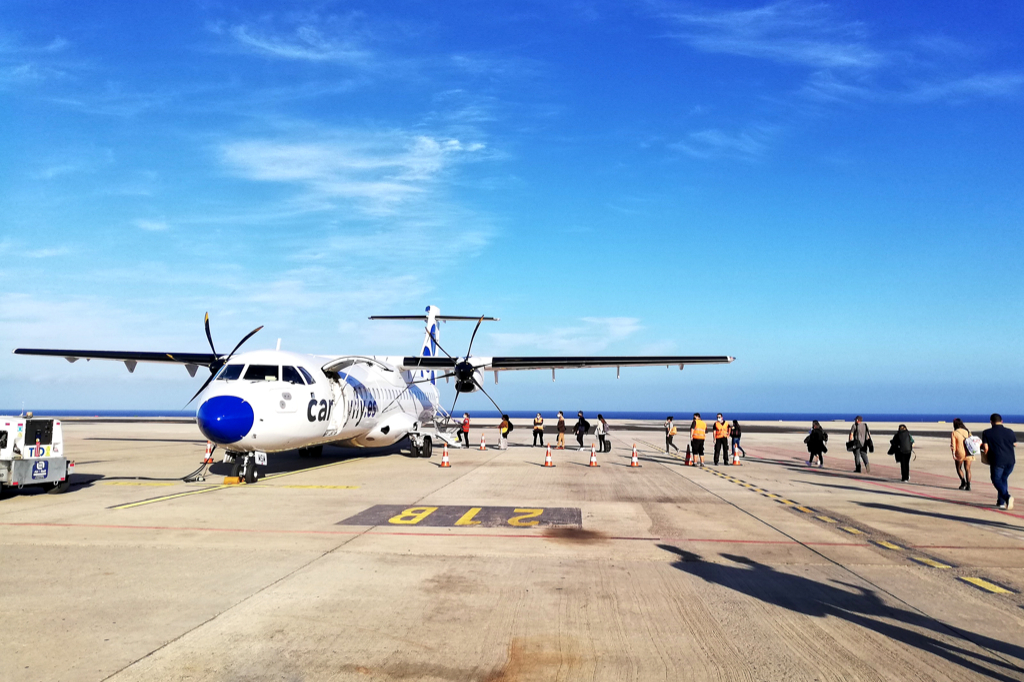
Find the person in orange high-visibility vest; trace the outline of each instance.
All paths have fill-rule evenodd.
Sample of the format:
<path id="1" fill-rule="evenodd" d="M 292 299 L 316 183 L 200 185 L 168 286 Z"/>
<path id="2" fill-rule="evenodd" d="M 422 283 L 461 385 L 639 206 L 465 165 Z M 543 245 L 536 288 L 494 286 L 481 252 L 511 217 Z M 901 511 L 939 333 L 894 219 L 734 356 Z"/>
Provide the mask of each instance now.
<path id="1" fill-rule="evenodd" d="M 729 430 L 729 426 L 724 419 L 722 414 L 719 413 L 713 427 L 715 443 L 714 448 L 714 464 L 717 466 L 719 462 L 719 452 L 721 452 L 723 463 L 727 465 L 731 463 L 730 461 L 728 445 Z"/>
<path id="2" fill-rule="evenodd" d="M 695 413 L 691 425 L 690 430 L 691 446 L 694 459 L 699 457 L 700 461 L 700 466 L 704 467 L 704 447 L 707 428 L 699 413 Z"/>

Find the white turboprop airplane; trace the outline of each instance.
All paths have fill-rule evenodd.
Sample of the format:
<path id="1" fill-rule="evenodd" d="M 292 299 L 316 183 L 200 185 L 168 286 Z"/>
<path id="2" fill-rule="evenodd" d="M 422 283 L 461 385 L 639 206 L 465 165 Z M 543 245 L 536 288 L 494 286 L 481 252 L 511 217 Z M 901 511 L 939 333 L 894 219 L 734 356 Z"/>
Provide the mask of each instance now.
<path id="1" fill-rule="evenodd" d="M 370 320 L 426 320 L 426 331 L 419 356 L 330 356 L 293 353 L 276 349 L 235 353 L 260 327 L 247 334 L 227 356 L 215 352 L 207 314 L 204 326 L 212 353 L 183 353 L 96 351 L 15 348 L 14 354 L 64 357 L 72 363 L 82 358 L 122 361 L 132 373 L 139 362 L 183 364 L 193 378 L 200 365 L 209 368 L 211 375 L 192 398 L 199 398 L 195 420 L 204 437 L 224 448 L 236 464 L 236 473 L 252 483 L 257 477 L 256 465 L 266 464 L 266 452 L 297 450 L 306 455 L 317 452 L 327 443 L 351 447 L 386 447 L 409 437 L 412 455 L 430 457 L 434 441 L 458 442 L 450 417 L 460 394 L 481 391 L 498 407 L 483 388 L 483 371 L 493 371 L 496 383 L 501 370 L 551 369 L 553 380 L 557 369 L 600 367 L 645 366 L 729 363 L 735 359 L 729 356 L 593 356 L 473 357 L 470 353 L 479 325 L 490 317 L 441 316 L 436 306 L 427 306 L 425 316 L 373 316 Z M 453 357 L 439 345 L 439 321 L 477 321 L 466 355 Z M 455 380 L 456 399 L 448 412 L 442 407 L 436 383 L 439 378 Z"/>

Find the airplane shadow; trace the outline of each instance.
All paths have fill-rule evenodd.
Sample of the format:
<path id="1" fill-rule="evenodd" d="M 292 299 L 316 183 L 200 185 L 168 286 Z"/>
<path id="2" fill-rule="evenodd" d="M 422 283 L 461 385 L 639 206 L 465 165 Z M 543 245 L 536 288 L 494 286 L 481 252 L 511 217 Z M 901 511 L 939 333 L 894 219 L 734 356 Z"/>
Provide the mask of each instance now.
<path id="1" fill-rule="evenodd" d="M 918 612 L 902 609 L 884 602 L 874 590 L 847 583 L 830 584 L 782 572 L 744 556 L 719 554 L 731 564 L 708 563 L 699 555 L 668 544 L 656 545 L 675 556 L 674 568 L 713 584 L 717 584 L 769 604 L 815 618 L 835 617 L 943 659 L 968 671 L 1003 681 L 1019 680 L 1024 668 L 987 653 L 993 652 L 1024 661 L 1024 648 L 974 632 L 960 632 L 943 623 Z M 967 640 L 989 652 L 981 652 L 960 646 L 958 640 Z"/>

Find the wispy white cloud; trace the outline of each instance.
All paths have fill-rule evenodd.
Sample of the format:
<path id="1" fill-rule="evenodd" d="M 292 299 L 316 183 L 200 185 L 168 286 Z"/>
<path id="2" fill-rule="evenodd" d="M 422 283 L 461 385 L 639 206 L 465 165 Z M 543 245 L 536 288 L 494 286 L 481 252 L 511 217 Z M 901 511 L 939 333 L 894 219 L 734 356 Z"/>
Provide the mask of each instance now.
<path id="1" fill-rule="evenodd" d="M 886 62 L 886 55 L 869 43 L 863 23 L 840 19 L 827 4 L 785 0 L 760 7 L 741 10 L 710 10 L 702 12 L 670 12 L 666 15 L 681 29 L 673 34 L 696 49 L 707 52 L 768 59 L 773 61 L 817 68 L 875 68 Z"/>
<path id="2" fill-rule="evenodd" d="M 751 161 L 761 158 L 768 152 L 777 132 L 777 127 L 765 125 L 756 125 L 732 133 L 716 128 L 703 129 L 691 132 L 682 140 L 670 145 L 670 148 L 680 151 L 692 157 L 702 159 L 725 158 L 733 158 Z"/>
<path id="3" fill-rule="evenodd" d="M 268 57 L 319 62 L 332 62 L 360 66 L 369 65 L 373 55 L 371 51 L 363 47 L 353 38 L 341 35 L 332 35 L 325 32 L 320 27 L 309 24 L 300 25 L 285 33 L 267 28 L 244 24 L 214 29 L 219 32 L 224 31 L 234 39 L 238 45 L 254 53 Z"/>
<path id="4" fill-rule="evenodd" d="M 965 77 L 934 81 L 911 86 L 904 96 L 908 101 L 919 102 L 928 102 L 941 100 L 952 101 L 985 97 L 1008 97 L 1020 93 L 1024 84 L 1024 73 L 1016 72 L 1004 72 L 1002 73 L 980 73 Z"/>
<path id="5" fill-rule="evenodd" d="M 69 248 L 65 246 L 66 247 L 48 248 L 25 251 L 23 255 L 28 258 L 37 259 L 53 258 L 69 254 L 71 252 Z"/>
<path id="6" fill-rule="evenodd" d="M 169 224 L 163 220 L 137 219 L 132 223 L 141 230 L 152 232 L 157 232 L 169 230 Z"/>
<path id="7" fill-rule="evenodd" d="M 309 139 L 274 140 L 270 139 L 241 140 L 224 143 L 219 149 L 220 159 L 231 171 L 241 177 L 253 180 L 294 184 L 305 188 L 308 196 L 316 201 L 346 200 L 367 215 L 384 215 L 394 212 L 399 204 L 426 193 L 453 164 L 471 160 L 485 150 L 485 143 L 399 131 L 348 131 L 324 131 Z"/>
<path id="8" fill-rule="evenodd" d="M 579 320 L 577 325 L 555 328 L 543 333 L 505 333 L 497 332 L 489 334 L 487 346 L 489 353 L 498 354 L 533 351 L 545 354 L 588 354 L 599 353 L 618 342 L 633 336 L 643 329 L 639 319 L 628 317 L 586 317 Z"/>

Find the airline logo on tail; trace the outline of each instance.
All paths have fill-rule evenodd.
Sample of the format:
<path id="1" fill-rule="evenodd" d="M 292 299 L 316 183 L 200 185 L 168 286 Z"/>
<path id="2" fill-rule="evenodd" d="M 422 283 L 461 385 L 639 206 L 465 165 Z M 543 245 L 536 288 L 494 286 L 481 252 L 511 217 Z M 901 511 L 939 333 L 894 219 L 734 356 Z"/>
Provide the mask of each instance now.
<path id="1" fill-rule="evenodd" d="M 439 331 L 436 318 L 439 310 L 436 306 L 431 305 L 426 307 L 426 330 L 421 355 L 425 357 L 435 357 L 437 349 L 437 340 Z M 434 371 L 429 371 L 431 385 L 436 385 L 436 376 Z M 427 371 L 421 371 L 421 378 L 427 377 Z"/>

